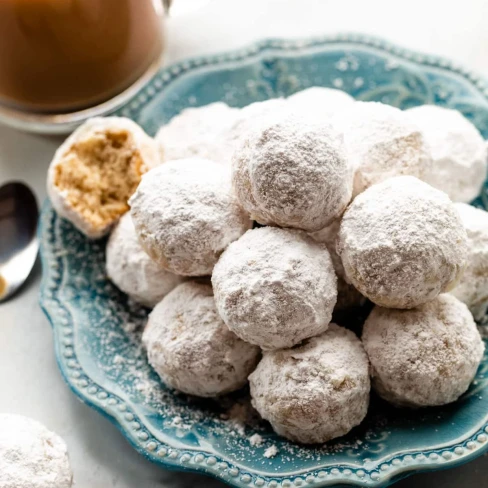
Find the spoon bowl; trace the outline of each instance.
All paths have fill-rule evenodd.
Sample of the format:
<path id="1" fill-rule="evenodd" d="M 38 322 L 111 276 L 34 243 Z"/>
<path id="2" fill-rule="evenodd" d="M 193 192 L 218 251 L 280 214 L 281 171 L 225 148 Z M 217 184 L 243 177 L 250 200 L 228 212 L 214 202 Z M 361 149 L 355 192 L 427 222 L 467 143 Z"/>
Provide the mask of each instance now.
<path id="1" fill-rule="evenodd" d="M 38 251 L 38 243 L 36 232 L 39 213 L 36 199 L 32 191 L 25 184 L 18 182 L 10 182 L 0 187 L 0 303 L 10 298 L 22 285 L 28 277 L 34 265 Z"/>

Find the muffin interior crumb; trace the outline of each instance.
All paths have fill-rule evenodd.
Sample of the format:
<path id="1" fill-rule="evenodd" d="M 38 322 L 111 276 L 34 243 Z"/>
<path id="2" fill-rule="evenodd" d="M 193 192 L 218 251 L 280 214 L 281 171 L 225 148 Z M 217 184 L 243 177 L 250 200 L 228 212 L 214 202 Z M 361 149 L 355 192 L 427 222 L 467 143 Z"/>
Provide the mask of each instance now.
<path id="1" fill-rule="evenodd" d="M 137 187 L 144 171 L 141 155 L 136 148 L 131 134 L 123 130 L 117 131 L 113 130 L 98 133 L 76 143 L 71 146 L 55 169 L 54 185 L 67 194 L 67 200 L 74 210 L 81 214 L 95 228 L 103 228 L 112 223 L 129 209 L 128 200 Z"/>

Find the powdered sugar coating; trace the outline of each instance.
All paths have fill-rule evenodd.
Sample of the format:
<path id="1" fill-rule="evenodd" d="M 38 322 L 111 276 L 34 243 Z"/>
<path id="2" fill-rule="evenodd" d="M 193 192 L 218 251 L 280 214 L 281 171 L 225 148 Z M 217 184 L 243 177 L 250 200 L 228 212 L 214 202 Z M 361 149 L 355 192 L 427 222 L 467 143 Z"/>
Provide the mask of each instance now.
<path id="1" fill-rule="evenodd" d="M 417 407 L 443 405 L 454 401 L 467 390 L 475 375 L 483 355 L 484 345 L 473 319 L 466 305 L 450 294 L 443 294 L 427 304 L 412 310 L 396 310 L 374 307 L 364 326 L 362 340 L 371 363 L 373 386 L 382 397 L 395 405 Z"/>
<path id="2" fill-rule="evenodd" d="M 285 227 L 292 227 L 312 231 L 321 229 L 340 216 L 351 198 L 352 186 L 352 172 L 346 158 L 342 135 L 334 130 L 330 125 L 292 115 L 283 116 L 280 115 L 257 125 L 240 140 L 235 149 L 232 165 L 233 175 L 233 185 L 238 199 L 243 207 L 261 224 L 274 224 Z"/>
<path id="3" fill-rule="evenodd" d="M 351 163 L 355 169 L 353 195 L 357 195 L 372 185 L 383 181 L 391 177 L 403 175 L 408 175 L 423 179 L 432 162 L 428 147 L 420 130 L 410 119 L 406 113 L 394 107 L 377 102 L 357 102 L 336 116 L 335 122 L 344 132 L 344 138 L 349 158 Z"/>
<path id="4" fill-rule="evenodd" d="M 120 220 L 112 232 L 107 244 L 106 253 L 106 266 L 108 277 L 119 289 L 130 296 L 133 300 L 146 306 L 152 308 L 168 293 L 179 284 L 183 282 L 183 278 L 167 271 L 162 268 L 148 256 L 139 243 L 130 214 L 126 213 Z"/>
<path id="5" fill-rule="evenodd" d="M 207 160 L 195 158 L 166 163 L 145 174 L 136 192 L 130 200 L 132 218 L 141 244 L 150 257 L 166 269 L 177 274 L 189 276 L 201 276 L 210 274 L 222 251 L 251 227 L 252 223 L 248 216 L 239 206 L 233 194 L 230 179 L 230 172 L 226 166 Z"/>
<path id="6" fill-rule="evenodd" d="M 338 238 L 337 251 L 342 260 L 346 277 L 359 291 L 377 305 L 394 308 L 412 308 L 432 300 L 441 292 L 448 291 L 456 285 L 466 264 L 467 248 L 467 237 L 458 212 L 446 194 L 411 176 L 399 176 L 373 186 L 358 196 L 348 208 L 343 216 Z"/>
<path id="7" fill-rule="evenodd" d="M 485 142 L 476 127 L 458 111 L 437 106 L 425 105 L 407 110 L 408 115 L 416 123 L 421 130 L 428 145 L 433 159 L 433 165 L 427 170 L 424 180 L 433 186 L 447 193 L 453 201 L 469 202 L 478 196 L 487 175 L 487 150 Z"/>
<path id="8" fill-rule="evenodd" d="M 223 142 L 225 136 L 240 114 L 239 109 L 232 108 L 222 102 L 217 102 L 201 107 L 187 108 L 177 115 L 167 124 L 160 128 L 155 138 L 160 148 L 163 161 L 167 161 L 197 157 L 211 160 L 222 163 L 230 163 L 233 149 Z"/>
<path id="9" fill-rule="evenodd" d="M 350 331 L 331 323 L 329 329 L 321 335 L 307 340 L 301 345 L 291 349 L 269 352 L 265 352 L 261 361 L 249 378 L 253 405 L 264 418 L 269 421 L 275 431 L 293 441 L 308 444 L 326 442 L 334 438 L 344 435 L 361 422 L 366 415 L 369 403 L 370 384 L 368 360 L 359 339 Z"/>
<path id="10" fill-rule="evenodd" d="M 254 127 L 269 116 L 274 116 L 284 110 L 286 106 L 285 100 L 281 98 L 275 98 L 249 104 L 238 111 L 236 118 L 229 128 L 223 135 L 223 144 L 224 144 L 233 151 L 236 145 L 243 135 L 245 135 Z"/>
<path id="11" fill-rule="evenodd" d="M 340 90 L 330 88 L 314 86 L 295 93 L 287 98 L 287 108 L 298 113 L 304 113 L 308 115 L 318 116 L 322 118 L 326 118 L 339 112 L 345 109 L 354 103 L 354 98 L 345 92 Z"/>
<path id="12" fill-rule="evenodd" d="M 166 384 L 185 393 L 205 397 L 211 397 L 239 389 L 247 383 L 247 377 L 257 364 L 260 354 L 259 348 L 241 340 L 225 326 L 217 312 L 210 284 L 191 281 L 180 285 L 167 295 L 150 314 L 143 336 L 143 342 L 147 350 L 149 362 Z"/>
<path id="13" fill-rule="evenodd" d="M 277 349 L 290 347 L 309 337 L 319 334 L 327 329 L 337 297 L 337 283 L 330 256 L 325 246 L 318 243 L 301 231 L 267 227 L 250 230 L 224 252 L 214 269 L 212 280 L 217 307 L 222 318 L 229 328 L 245 341 L 258 345 L 264 349 Z"/>
<path id="14" fill-rule="evenodd" d="M 18 415 L 8 414 L 0 414 L 0 487 L 5 488 L 70 488 L 72 484 L 72 476 L 66 444 L 58 435 L 50 431 L 40 423 L 32 419 Z"/>
<path id="15" fill-rule="evenodd" d="M 115 222 L 111 222 L 103 228 L 94 227 L 85 217 L 70 204 L 67 192 L 59 189 L 55 183 L 57 165 L 61 164 L 63 159 L 73 146 L 80 142 L 91 138 L 95 138 L 100 134 L 112 131 L 126 131 L 131 135 L 134 146 L 141 156 L 146 171 L 159 165 L 161 161 L 155 141 L 145 133 L 141 127 L 131 120 L 123 117 L 97 117 L 88 120 L 74 131 L 57 150 L 49 167 L 47 177 L 47 193 L 54 208 L 61 217 L 72 222 L 74 226 L 88 237 L 94 239 L 100 238 L 108 233 Z"/>
<path id="16" fill-rule="evenodd" d="M 325 244 L 330 254 L 335 272 L 337 277 L 337 285 L 338 289 L 337 302 L 334 309 L 336 311 L 344 311 L 350 308 L 361 306 L 366 302 L 366 298 L 362 295 L 350 284 L 346 282 L 344 268 L 341 259 L 337 253 L 336 248 L 336 243 L 338 234 L 340 227 L 340 219 L 337 219 L 328 226 L 323 229 L 310 234 L 317 242 Z"/>
<path id="17" fill-rule="evenodd" d="M 451 292 L 456 297 L 468 306 L 475 319 L 481 321 L 484 317 L 488 308 L 488 213 L 483 210 L 464 203 L 457 203 L 455 205 L 461 217 L 462 222 L 467 232 L 468 240 L 467 266 L 458 284 Z"/>

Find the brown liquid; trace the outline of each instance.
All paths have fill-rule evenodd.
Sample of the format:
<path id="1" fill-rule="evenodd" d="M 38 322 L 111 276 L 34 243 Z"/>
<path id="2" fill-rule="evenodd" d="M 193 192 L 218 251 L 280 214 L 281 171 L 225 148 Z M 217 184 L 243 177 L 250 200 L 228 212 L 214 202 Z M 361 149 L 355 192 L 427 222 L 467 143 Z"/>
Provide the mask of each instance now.
<path id="1" fill-rule="evenodd" d="M 135 81 L 159 55 L 162 46 L 161 19 L 155 6 L 161 0 L 0 0 L 0 103 L 35 111 L 64 111 L 90 106 L 114 96 Z"/>

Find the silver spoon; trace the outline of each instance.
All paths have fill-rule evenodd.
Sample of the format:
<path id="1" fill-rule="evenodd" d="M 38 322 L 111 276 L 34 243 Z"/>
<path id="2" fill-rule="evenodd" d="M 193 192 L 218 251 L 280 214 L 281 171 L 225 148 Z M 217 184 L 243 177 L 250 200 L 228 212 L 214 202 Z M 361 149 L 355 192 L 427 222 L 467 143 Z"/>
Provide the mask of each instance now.
<path id="1" fill-rule="evenodd" d="M 34 265 L 37 256 L 39 244 L 36 235 L 37 222 L 39 214 L 36 200 L 34 194 L 25 184 L 18 182 L 11 182 L 0 187 L 0 303 L 7 300 L 18 290 L 28 277 Z"/>

